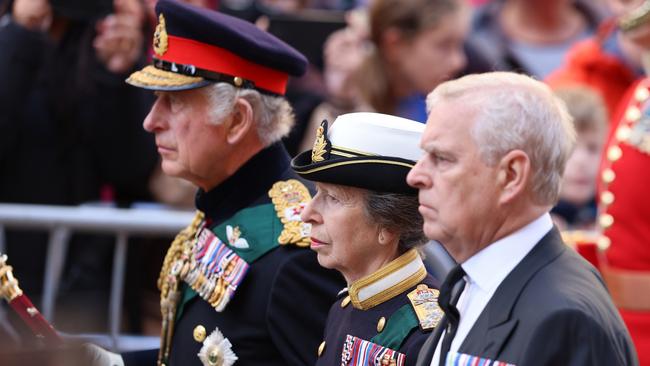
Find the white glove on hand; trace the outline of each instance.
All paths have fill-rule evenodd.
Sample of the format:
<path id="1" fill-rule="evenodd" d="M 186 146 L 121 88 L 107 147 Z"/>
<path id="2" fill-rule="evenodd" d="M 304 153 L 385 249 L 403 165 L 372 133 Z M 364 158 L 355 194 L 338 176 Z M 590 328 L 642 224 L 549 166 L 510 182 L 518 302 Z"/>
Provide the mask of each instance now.
<path id="1" fill-rule="evenodd" d="M 124 366 L 124 362 L 121 355 L 108 351 L 94 344 L 87 343 L 84 344 L 84 348 L 88 355 L 92 366 Z"/>

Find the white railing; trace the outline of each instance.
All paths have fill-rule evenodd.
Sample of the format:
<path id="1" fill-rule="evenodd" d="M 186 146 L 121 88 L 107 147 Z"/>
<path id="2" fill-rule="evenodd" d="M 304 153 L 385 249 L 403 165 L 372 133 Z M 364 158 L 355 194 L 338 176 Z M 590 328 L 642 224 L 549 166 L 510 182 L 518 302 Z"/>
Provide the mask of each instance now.
<path id="1" fill-rule="evenodd" d="M 65 261 L 68 243 L 71 233 L 76 232 L 84 232 L 116 234 L 116 243 L 114 251 L 109 310 L 109 333 L 113 349 L 119 349 L 121 312 L 128 236 L 135 234 L 143 236 L 173 237 L 177 232 L 190 223 L 193 217 L 193 212 L 143 208 L 123 209 L 107 207 L 85 206 L 74 207 L 14 204 L 0 204 L 0 252 L 4 252 L 5 245 L 4 228 L 45 229 L 50 231 L 45 270 L 43 295 L 41 310 L 46 319 L 52 321 L 54 312 L 56 295 Z"/>

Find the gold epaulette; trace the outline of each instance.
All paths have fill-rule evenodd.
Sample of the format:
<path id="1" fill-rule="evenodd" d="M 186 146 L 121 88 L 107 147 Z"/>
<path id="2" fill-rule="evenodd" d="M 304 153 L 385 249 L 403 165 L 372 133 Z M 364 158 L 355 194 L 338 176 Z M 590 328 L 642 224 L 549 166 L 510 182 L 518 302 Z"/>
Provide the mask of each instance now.
<path id="1" fill-rule="evenodd" d="M 407 294 L 407 296 L 410 301 L 419 323 L 420 328 L 425 331 L 434 329 L 440 322 L 444 313 L 438 304 L 439 290 L 430 288 L 425 284 L 419 284 L 414 290 Z"/>
<path id="2" fill-rule="evenodd" d="M 311 199 L 311 195 L 303 183 L 295 179 L 291 179 L 286 181 L 280 181 L 275 183 L 268 193 L 274 205 L 278 217 L 283 225 L 283 229 L 278 238 L 278 242 L 282 245 L 290 244 L 294 244 L 300 247 L 309 247 L 310 243 L 310 235 L 311 225 L 302 221 L 300 215 L 305 206 Z"/>

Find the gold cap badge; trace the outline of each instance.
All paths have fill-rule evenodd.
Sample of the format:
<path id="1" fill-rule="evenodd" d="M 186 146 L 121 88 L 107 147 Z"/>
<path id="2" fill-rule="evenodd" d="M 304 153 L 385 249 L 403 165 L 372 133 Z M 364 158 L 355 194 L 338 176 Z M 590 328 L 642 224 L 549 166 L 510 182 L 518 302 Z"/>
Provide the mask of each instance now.
<path id="1" fill-rule="evenodd" d="M 155 29 L 153 41 L 153 49 L 156 55 L 160 56 L 164 55 L 168 48 L 168 35 L 166 29 L 165 19 L 162 13 L 159 16 L 159 22 Z"/>

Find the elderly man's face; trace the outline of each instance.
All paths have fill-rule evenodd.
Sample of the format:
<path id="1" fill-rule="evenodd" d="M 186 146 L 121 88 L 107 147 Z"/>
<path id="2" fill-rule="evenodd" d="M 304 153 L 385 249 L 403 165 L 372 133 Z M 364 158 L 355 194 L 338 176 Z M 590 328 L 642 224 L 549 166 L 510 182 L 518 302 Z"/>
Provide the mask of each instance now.
<path id="1" fill-rule="evenodd" d="M 225 134 L 223 125 L 209 124 L 208 97 L 199 89 L 173 92 L 157 92 L 158 98 L 142 125 L 149 132 L 154 133 L 157 147 L 162 160 L 162 169 L 168 175 L 186 179 L 207 190 L 213 188 L 205 185 L 215 181 L 215 176 L 223 169 L 219 169 L 221 162 L 224 157 L 223 139 Z"/>
<path id="2" fill-rule="evenodd" d="M 455 259 L 464 258 L 463 252 L 468 249 L 465 245 L 479 244 L 484 233 L 481 232 L 481 223 L 488 218 L 496 207 L 497 197 L 495 183 L 497 170 L 485 164 L 480 158 L 478 149 L 470 133 L 475 118 L 474 113 L 458 101 L 440 101 L 432 108 L 421 141 L 421 146 L 425 153 L 408 175 L 407 180 L 410 185 L 419 189 L 420 212 L 424 219 L 424 231 L 427 237 L 443 243 Z"/>

